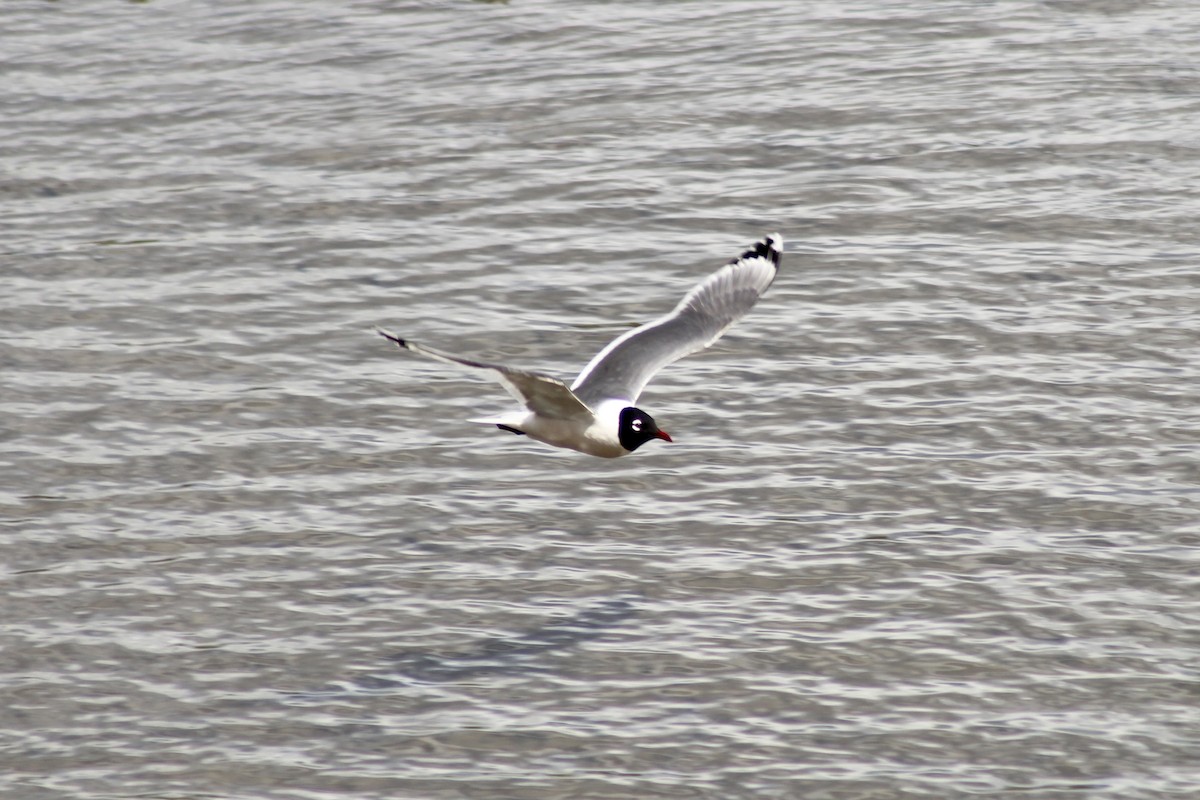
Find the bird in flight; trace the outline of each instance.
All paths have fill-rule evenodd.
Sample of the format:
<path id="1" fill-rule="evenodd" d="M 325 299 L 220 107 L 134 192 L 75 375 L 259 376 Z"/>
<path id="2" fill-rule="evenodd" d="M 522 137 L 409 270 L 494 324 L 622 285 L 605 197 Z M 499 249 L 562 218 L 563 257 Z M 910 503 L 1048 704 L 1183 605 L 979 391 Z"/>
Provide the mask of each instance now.
<path id="1" fill-rule="evenodd" d="M 404 349 L 426 357 L 483 372 L 501 383 L 524 407 L 506 414 L 469 421 L 487 424 L 549 444 L 600 457 L 612 458 L 628 455 L 650 440 L 673 441 L 648 413 L 634 406 L 644 387 L 661 368 L 685 356 L 708 347 L 749 310 L 772 283 L 778 271 L 783 245 L 780 235 L 772 233 L 699 283 L 666 315 L 627 332 L 613 340 L 588 363 L 571 385 L 545 374 L 469 359 L 427 347 L 378 328 L 379 334 Z"/>

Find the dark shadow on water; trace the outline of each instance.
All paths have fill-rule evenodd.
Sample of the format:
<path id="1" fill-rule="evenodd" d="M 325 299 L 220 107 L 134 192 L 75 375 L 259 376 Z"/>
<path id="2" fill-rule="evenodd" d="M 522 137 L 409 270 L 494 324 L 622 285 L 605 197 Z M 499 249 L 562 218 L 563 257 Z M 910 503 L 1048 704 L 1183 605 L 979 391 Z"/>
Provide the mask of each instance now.
<path id="1" fill-rule="evenodd" d="M 635 614 L 636 606 L 627 599 L 613 599 L 582 611 L 568 619 L 532 628 L 511 636 L 483 639 L 469 649 L 457 654 L 433 654 L 423 651 L 402 651 L 392 656 L 394 673 L 403 679 L 434 682 L 460 680 L 486 674 L 538 671 L 547 667 L 538 664 L 538 658 L 547 654 L 571 648 L 581 643 L 597 639 L 607 631 Z"/>
<path id="2" fill-rule="evenodd" d="M 422 683 L 456 682 L 489 675 L 522 674 L 549 671 L 551 666 L 543 662 L 546 656 L 597 639 L 638 612 L 634 598 L 606 600 L 567 619 L 533 627 L 509 636 L 485 638 L 458 653 L 434 653 L 420 649 L 404 650 L 389 656 L 389 665 L 375 674 L 361 677 L 311 692 L 288 693 L 291 699 L 327 697 L 331 694 L 354 694 L 360 692 L 386 692 Z"/>

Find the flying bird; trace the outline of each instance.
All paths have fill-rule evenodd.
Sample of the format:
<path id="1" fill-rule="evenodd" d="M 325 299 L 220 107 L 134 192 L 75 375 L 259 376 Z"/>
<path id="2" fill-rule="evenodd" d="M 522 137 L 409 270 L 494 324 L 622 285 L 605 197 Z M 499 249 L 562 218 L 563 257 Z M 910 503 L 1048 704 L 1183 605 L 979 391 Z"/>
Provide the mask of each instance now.
<path id="1" fill-rule="evenodd" d="M 522 404 L 523 408 L 497 417 L 470 420 L 553 445 L 600 457 L 612 458 L 628 455 L 650 440 L 673 441 L 648 413 L 634 406 L 644 387 L 661 368 L 685 356 L 708 347 L 749 310 L 772 283 L 778 271 L 783 245 L 780 235 L 772 233 L 696 285 L 670 313 L 627 332 L 613 340 L 588 363 L 571 385 L 545 374 L 469 359 L 427 347 L 380 329 L 376 332 L 404 349 L 426 357 L 483 372 L 499 382 Z"/>

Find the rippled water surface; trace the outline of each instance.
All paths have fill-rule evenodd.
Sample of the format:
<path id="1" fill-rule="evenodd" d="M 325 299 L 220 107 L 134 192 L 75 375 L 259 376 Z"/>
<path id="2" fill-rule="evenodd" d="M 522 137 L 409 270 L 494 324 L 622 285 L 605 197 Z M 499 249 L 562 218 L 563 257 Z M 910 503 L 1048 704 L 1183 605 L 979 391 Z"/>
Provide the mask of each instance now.
<path id="1" fill-rule="evenodd" d="M 481 2 L 17 3 L 4 7 L 0 142 L 0 514 L 4 541 L 0 617 L 0 795 L 15 798 L 433 798 L 1194 798 L 1200 792 L 1200 15 L 1188 0 L 1013 2 Z M 667 309 L 699 278 L 773 229 L 788 241 L 781 276 L 759 307 L 715 347 L 665 370 L 641 402 L 677 438 L 613 462 L 590 458 L 464 422 L 509 407 L 502 388 L 397 351 L 371 332 L 377 323 L 438 346 L 570 376 L 610 338 Z"/>

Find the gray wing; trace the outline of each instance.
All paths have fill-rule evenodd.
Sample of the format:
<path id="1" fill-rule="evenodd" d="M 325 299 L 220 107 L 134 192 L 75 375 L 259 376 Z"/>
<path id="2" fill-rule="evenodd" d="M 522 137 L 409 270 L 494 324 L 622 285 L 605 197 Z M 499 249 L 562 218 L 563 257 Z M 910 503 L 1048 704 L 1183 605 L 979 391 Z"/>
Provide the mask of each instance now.
<path id="1" fill-rule="evenodd" d="M 570 388 L 576 396 L 593 407 L 608 398 L 619 398 L 633 404 L 654 374 L 668 364 L 711 345 L 735 322 L 747 313 L 770 285 L 777 274 L 782 252 L 782 238 L 773 233 L 714 273 L 690 291 L 671 313 L 626 333 L 613 341 L 597 354 L 582 371 Z"/>
<path id="2" fill-rule="evenodd" d="M 426 357 L 475 370 L 490 372 L 492 378 L 498 381 L 520 402 L 529 410 L 544 416 L 565 419 L 592 419 L 592 410 L 576 396 L 564 382 L 548 375 L 516 369 L 501 365 L 471 360 L 430 348 L 396 336 L 381 329 L 377 329 L 378 333 L 403 348 Z"/>

